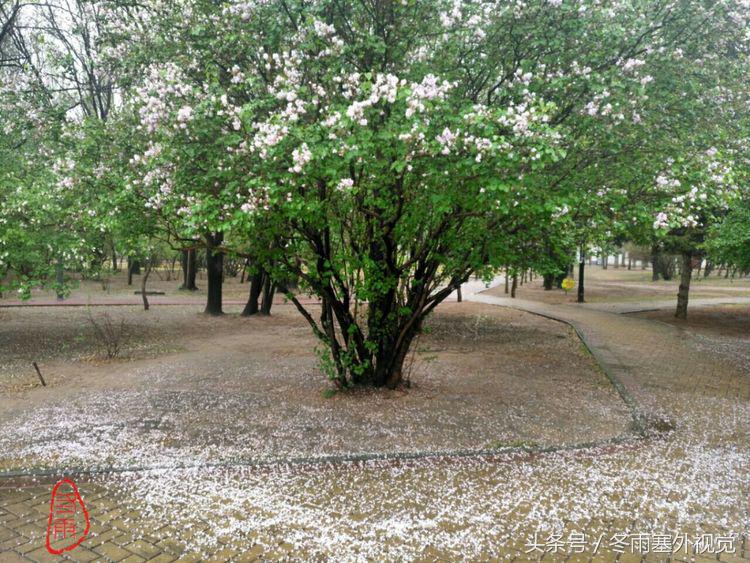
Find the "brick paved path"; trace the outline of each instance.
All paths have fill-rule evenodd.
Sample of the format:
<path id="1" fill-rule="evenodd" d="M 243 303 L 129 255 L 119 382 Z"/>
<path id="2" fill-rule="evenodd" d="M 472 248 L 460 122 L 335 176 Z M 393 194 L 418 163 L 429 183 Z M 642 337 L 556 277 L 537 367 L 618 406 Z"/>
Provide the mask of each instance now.
<path id="1" fill-rule="evenodd" d="M 698 533 L 739 534 L 732 554 L 693 556 L 684 553 L 671 558 L 678 561 L 750 561 L 750 374 L 736 372 L 719 356 L 696 350 L 686 334 L 660 323 L 572 306 L 555 306 L 476 294 L 469 298 L 489 304 L 508 305 L 573 321 L 609 371 L 614 374 L 637 401 L 650 425 L 650 437 L 630 445 L 566 454 L 520 455 L 477 460 L 428 460 L 397 465 L 378 463 L 334 467 L 286 469 L 266 472 L 245 468 L 155 472 L 146 475 L 110 476 L 78 482 L 92 517 L 92 536 L 70 555 L 75 560 L 131 561 L 297 559 L 409 559 L 436 560 L 512 558 L 533 559 L 537 554 L 526 554 L 529 536 L 550 521 L 593 534 L 667 530 L 694 535 Z M 51 482 L 13 482 L 0 483 L 0 561 L 51 561 L 43 546 Z M 606 551 L 596 556 L 545 553 L 544 560 L 599 561 L 640 561 L 640 556 Z M 205 512 L 192 510 L 193 498 L 206 499 L 213 494 L 228 510 L 215 507 Z M 668 555 L 652 553 L 646 561 L 664 561 Z M 251 512 L 235 515 L 250 506 Z"/>

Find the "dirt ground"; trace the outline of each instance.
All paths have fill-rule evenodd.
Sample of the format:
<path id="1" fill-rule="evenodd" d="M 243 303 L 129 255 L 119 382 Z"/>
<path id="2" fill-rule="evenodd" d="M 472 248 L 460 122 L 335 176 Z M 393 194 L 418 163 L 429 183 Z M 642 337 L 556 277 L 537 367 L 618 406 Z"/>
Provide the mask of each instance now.
<path id="1" fill-rule="evenodd" d="M 624 419 L 611 392 L 564 325 L 501 307 L 468 303 L 442 305 L 419 344 L 409 390 L 339 394 L 325 400 L 326 381 L 316 366 L 311 334 L 288 305 L 276 308 L 272 319 L 204 318 L 193 306 L 153 308 L 154 328 L 176 352 L 135 353 L 127 361 L 66 360 L 64 352 L 43 366 L 52 382 L 49 388 L 20 388 L 0 395 L 0 467 L 128 465 L 145 470 L 99 473 L 78 482 L 92 517 L 91 536 L 70 556 L 77 561 L 200 560 L 489 560 L 650 561 L 716 561 L 718 554 L 694 555 L 688 542 L 707 534 L 735 537 L 732 554 L 721 553 L 721 561 L 750 561 L 750 475 L 750 378 L 708 349 L 697 348 L 693 334 L 653 320 L 587 308 L 533 303 L 534 309 L 574 321 L 650 415 L 662 414 L 675 423 L 674 430 L 623 444 L 545 453 L 510 452 L 468 457 L 440 456 L 420 460 L 248 465 L 242 460 L 346 452 L 391 452 L 409 448 L 531 440 L 604 435 L 603 427 Z M 10 560 L 49 561 L 44 545 L 52 482 L 33 477 L 22 487 L 12 478 L 0 484 L 0 551 L 11 549 Z M 671 555 L 615 552 L 613 539 L 624 534 L 633 537 L 686 537 L 685 549 Z M 530 553 L 529 541 L 572 536 L 585 532 L 586 553 Z M 33 329 L 26 310 L 0 310 L 0 357 L 6 320 Z M 50 325 L 76 324 L 62 308 Z M 116 307 L 135 321 L 146 318 L 137 308 Z M 184 320 L 170 318 L 183 308 Z"/>
<path id="2" fill-rule="evenodd" d="M 625 432 L 629 421 L 628 411 L 568 326 L 518 311 L 470 303 L 445 303 L 428 322 L 428 332 L 419 339 L 409 377 L 412 387 L 395 391 L 357 389 L 327 397 L 330 385 L 316 363 L 316 342 L 300 315 L 289 305 L 277 305 L 271 318 L 241 318 L 235 313 L 216 319 L 199 314 L 192 307 L 164 306 L 145 312 L 134 307 L 112 307 L 108 312 L 115 323 L 126 322 L 122 359 L 106 360 L 94 349 L 84 308 L 17 308 L 0 310 L 0 369 L 3 391 L 0 402 L 0 464 L 4 469 L 46 466 L 151 465 L 393 451 L 438 451 L 572 443 L 608 438 Z M 29 362 L 43 358 L 40 364 L 49 384 L 43 389 L 36 379 Z"/>
<path id="3" fill-rule="evenodd" d="M 668 281 L 660 280 L 652 283 L 650 270 L 619 268 L 610 267 L 606 270 L 598 266 L 587 266 L 585 273 L 585 298 L 587 303 L 654 301 L 676 298 L 679 283 L 678 279 Z M 691 286 L 690 298 L 735 297 L 750 297 L 750 278 L 728 278 L 712 275 L 705 279 L 702 275 L 694 277 Z M 554 304 L 573 303 L 577 298 L 577 286 L 568 292 L 560 289 L 544 290 L 541 277 L 537 277 L 532 281 L 518 286 L 516 294 L 518 298 Z M 489 290 L 490 295 L 505 296 L 504 284 Z M 577 272 L 575 278 L 577 283 Z"/>
<path id="4" fill-rule="evenodd" d="M 669 310 L 643 312 L 633 316 L 640 317 L 657 321 L 677 327 L 688 337 L 692 339 L 697 348 L 724 357 L 742 373 L 750 373 L 750 305 L 718 305 L 714 306 L 689 309 L 688 318 L 684 320 L 675 318 L 673 311 Z"/>
<path id="5" fill-rule="evenodd" d="M 100 301 L 116 300 L 124 298 L 140 300 L 140 296 L 133 292 L 140 291 L 141 275 L 134 275 L 132 285 L 127 285 L 127 274 L 123 271 L 103 277 L 99 280 L 89 279 L 81 279 L 79 274 L 69 274 L 70 291 L 65 300 Z M 178 289 L 182 282 L 179 264 L 173 273 L 165 268 L 152 271 L 147 282 L 147 291 L 164 292 L 164 296 L 158 295 L 148 296 L 154 303 L 164 299 L 184 301 L 201 301 L 206 299 L 206 282 L 205 272 L 199 271 L 196 278 L 197 291 L 185 291 Z M 249 283 L 241 283 L 241 276 L 226 277 L 223 286 L 224 301 L 245 303 L 249 292 Z M 56 296 L 53 290 L 42 288 L 35 288 L 32 292 L 31 302 L 42 300 L 55 300 Z M 0 305 L 18 301 L 18 294 L 6 293 L 0 297 Z"/>

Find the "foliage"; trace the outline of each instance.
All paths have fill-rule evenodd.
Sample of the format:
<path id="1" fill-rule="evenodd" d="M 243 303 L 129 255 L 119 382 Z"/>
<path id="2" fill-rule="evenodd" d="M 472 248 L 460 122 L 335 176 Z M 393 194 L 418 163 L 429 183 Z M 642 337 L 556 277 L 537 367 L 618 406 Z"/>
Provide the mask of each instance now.
<path id="1" fill-rule="evenodd" d="M 203 239 L 216 252 L 250 259 L 253 272 L 267 273 L 278 285 L 292 279 L 321 299 L 319 310 L 288 294 L 323 344 L 324 360 L 337 384 L 398 385 L 408 350 L 428 314 L 471 275 L 489 277 L 501 267 L 556 275 L 566 270 L 577 248 L 613 248 L 628 240 L 698 253 L 709 230 L 744 229 L 741 217 L 726 214 L 742 193 L 747 165 L 747 115 L 748 7 L 746 2 L 547 0 L 508 2 L 436 0 L 371 1 L 311 0 L 128 2 L 57 0 L 50 9 L 23 12 L 28 32 L 13 29 L 13 47 L 23 62 L 3 71 L 2 128 L 20 135 L 18 143 L 0 142 L 0 268 L 21 288 L 50 279 L 56 262 L 80 269 L 100 269 L 110 249 L 145 259 L 161 247 L 193 247 Z"/>

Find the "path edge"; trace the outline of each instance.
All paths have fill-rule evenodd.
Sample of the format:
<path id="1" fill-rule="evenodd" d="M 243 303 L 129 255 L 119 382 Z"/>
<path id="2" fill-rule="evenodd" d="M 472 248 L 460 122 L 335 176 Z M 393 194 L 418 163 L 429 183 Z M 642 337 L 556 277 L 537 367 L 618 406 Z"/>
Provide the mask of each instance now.
<path id="1" fill-rule="evenodd" d="M 519 305 L 500 303 L 490 303 L 486 301 L 481 301 L 486 304 L 514 309 L 564 324 L 572 328 L 575 333 L 617 392 L 630 411 L 634 431 L 639 437 L 644 438 L 648 435 L 647 426 L 647 420 L 640 406 L 634 397 L 614 373 L 597 349 L 589 340 L 576 321 L 552 314 L 533 310 Z"/>

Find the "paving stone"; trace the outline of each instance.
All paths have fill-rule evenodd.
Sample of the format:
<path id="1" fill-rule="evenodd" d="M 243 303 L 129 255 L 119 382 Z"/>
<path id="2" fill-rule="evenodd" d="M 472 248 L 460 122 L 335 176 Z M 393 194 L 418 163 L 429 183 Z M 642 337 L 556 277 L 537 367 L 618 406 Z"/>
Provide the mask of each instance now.
<path id="1" fill-rule="evenodd" d="M 170 537 L 166 537 L 155 544 L 159 547 L 159 548 L 171 554 L 180 555 L 185 552 L 185 548 L 183 544 L 176 540 Z"/>
<path id="2" fill-rule="evenodd" d="M 40 563 L 46 563 L 59 562 L 61 558 L 48 552 L 44 546 L 25 554 L 26 557 L 31 560 Z"/>
<path id="3" fill-rule="evenodd" d="M 80 545 L 68 552 L 66 552 L 67 557 L 79 562 L 83 563 L 87 563 L 101 558 L 101 556 L 89 549 L 83 545 Z"/>
<path id="4" fill-rule="evenodd" d="M 132 555 L 130 552 L 111 542 L 106 542 L 92 549 L 97 553 L 111 561 L 120 561 Z"/>
<path id="5" fill-rule="evenodd" d="M 123 546 L 127 550 L 143 557 L 146 559 L 151 559 L 160 553 L 160 549 L 157 547 L 143 540 L 137 540 L 135 541 Z"/>
<path id="6" fill-rule="evenodd" d="M 4 563 L 29 563 L 29 559 L 23 556 L 16 553 L 7 552 L 0 550 L 0 560 Z"/>
<path id="7" fill-rule="evenodd" d="M 113 540 L 123 535 L 122 531 L 110 529 L 102 533 L 95 535 L 90 534 L 86 541 L 87 545 L 94 547 Z"/>
<path id="8" fill-rule="evenodd" d="M 149 563 L 170 563 L 177 559 L 173 555 L 165 553 L 160 553 L 160 554 L 148 560 Z"/>

